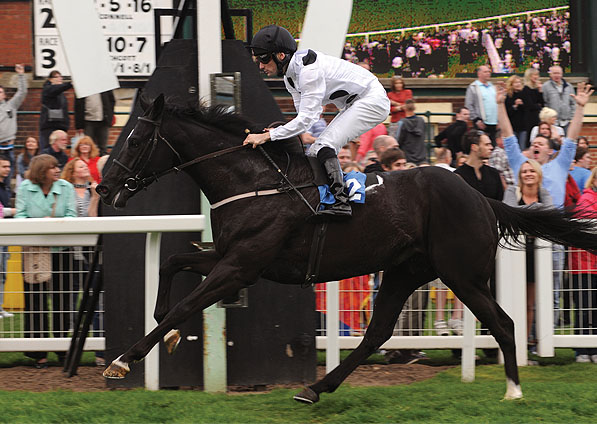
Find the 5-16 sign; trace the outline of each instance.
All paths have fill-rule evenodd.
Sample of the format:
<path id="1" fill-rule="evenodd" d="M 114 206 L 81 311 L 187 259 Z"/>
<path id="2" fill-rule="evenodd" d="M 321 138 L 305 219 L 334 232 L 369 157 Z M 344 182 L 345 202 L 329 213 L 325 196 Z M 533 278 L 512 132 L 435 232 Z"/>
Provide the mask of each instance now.
<path id="1" fill-rule="evenodd" d="M 109 52 L 116 76 L 150 76 L 155 67 L 154 22 L 154 8 L 172 8 L 173 0 L 94 0 L 101 26 L 104 32 Z M 64 75 L 70 74 L 62 49 L 53 14 L 51 0 L 34 0 L 34 33 L 35 55 L 35 72 L 37 76 L 46 77 L 51 70 L 57 69 Z M 168 40 L 171 36 L 171 19 L 161 24 L 162 32 L 162 41 Z"/>

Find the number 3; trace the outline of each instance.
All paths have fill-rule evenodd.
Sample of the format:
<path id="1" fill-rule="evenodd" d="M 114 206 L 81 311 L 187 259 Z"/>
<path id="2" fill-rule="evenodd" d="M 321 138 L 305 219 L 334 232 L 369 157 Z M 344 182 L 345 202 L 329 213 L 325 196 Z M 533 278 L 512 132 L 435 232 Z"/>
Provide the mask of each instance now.
<path id="1" fill-rule="evenodd" d="M 41 50 L 42 55 L 44 63 L 42 63 L 42 67 L 45 69 L 50 69 L 55 67 L 56 65 L 55 54 L 56 52 L 52 49 L 50 49 L 46 48 Z"/>

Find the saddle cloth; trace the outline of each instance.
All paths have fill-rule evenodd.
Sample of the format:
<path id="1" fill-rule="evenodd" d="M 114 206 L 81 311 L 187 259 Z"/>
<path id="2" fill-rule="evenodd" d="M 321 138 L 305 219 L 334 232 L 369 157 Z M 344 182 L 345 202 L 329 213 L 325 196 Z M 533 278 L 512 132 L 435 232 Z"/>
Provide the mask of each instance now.
<path id="1" fill-rule="evenodd" d="M 369 173 L 365 174 L 360 172 L 351 171 L 350 173 L 344 175 L 344 182 L 349 194 L 349 200 L 356 203 L 365 203 L 365 189 L 370 186 L 375 185 L 380 183 L 378 175 L 374 173 Z M 320 195 L 320 210 L 325 205 L 334 204 L 335 200 L 329 189 L 327 176 L 323 170 L 321 165 L 316 157 L 307 157 L 309 163 L 313 172 L 313 181 L 318 187 Z"/>
<path id="2" fill-rule="evenodd" d="M 366 176 L 364 173 L 353 171 L 344 174 L 344 180 L 345 188 L 348 192 L 349 197 L 349 201 L 356 203 L 365 203 L 365 190 Z M 335 203 L 335 199 L 329 188 L 329 185 L 325 184 L 323 185 L 319 185 L 318 188 L 320 195 L 320 203 L 323 205 L 330 205 Z"/>

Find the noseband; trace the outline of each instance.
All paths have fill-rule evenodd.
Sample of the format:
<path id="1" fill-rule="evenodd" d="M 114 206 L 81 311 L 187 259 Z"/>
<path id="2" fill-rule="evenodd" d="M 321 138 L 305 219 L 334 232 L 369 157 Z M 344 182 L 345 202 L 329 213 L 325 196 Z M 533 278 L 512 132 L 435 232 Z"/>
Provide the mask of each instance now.
<path id="1" fill-rule="evenodd" d="M 177 173 L 187 167 L 196 164 L 205 160 L 215 158 L 247 147 L 249 145 L 240 145 L 218 151 L 199 157 L 187 162 L 183 162 L 182 157 L 168 140 L 160 134 L 161 121 L 152 120 L 146 117 L 139 117 L 138 120 L 151 123 L 154 127 L 150 142 L 145 145 L 141 153 L 131 166 L 127 166 L 117 159 L 112 160 L 115 164 L 121 167 L 134 176 L 125 180 L 124 187 L 131 192 L 135 192 L 145 188 L 163 176 L 173 172 Z M 144 171 L 152 156 L 157 146 L 159 140 L 164 142 L 175 155 L 177 157 L 179 164 L 165 170 L 158 172 L 154 172 L 151 176 L 145 177 L 141 177 L 142 172 Z"/>

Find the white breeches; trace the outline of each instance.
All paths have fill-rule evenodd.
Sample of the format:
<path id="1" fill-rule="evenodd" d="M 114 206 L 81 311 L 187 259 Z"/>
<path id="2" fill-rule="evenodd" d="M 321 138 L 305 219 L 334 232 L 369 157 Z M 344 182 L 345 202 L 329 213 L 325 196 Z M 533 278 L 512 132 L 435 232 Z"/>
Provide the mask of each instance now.
<path id="1" fill-rule="evenodd" d="M 358 97 L 347 107 L 339 112 L 336 116 L 329 124 L 309 149 L 307 155 L 312 156 L 316 156 L 318 151 L 324 147 L 329 147 L 335 150 L 336 155 L 344 145 L 382 122 L 388 117 L 390 110 L 390 102 L 386 92 L 381 83 L 374 81 L 367 90 Z"/>

